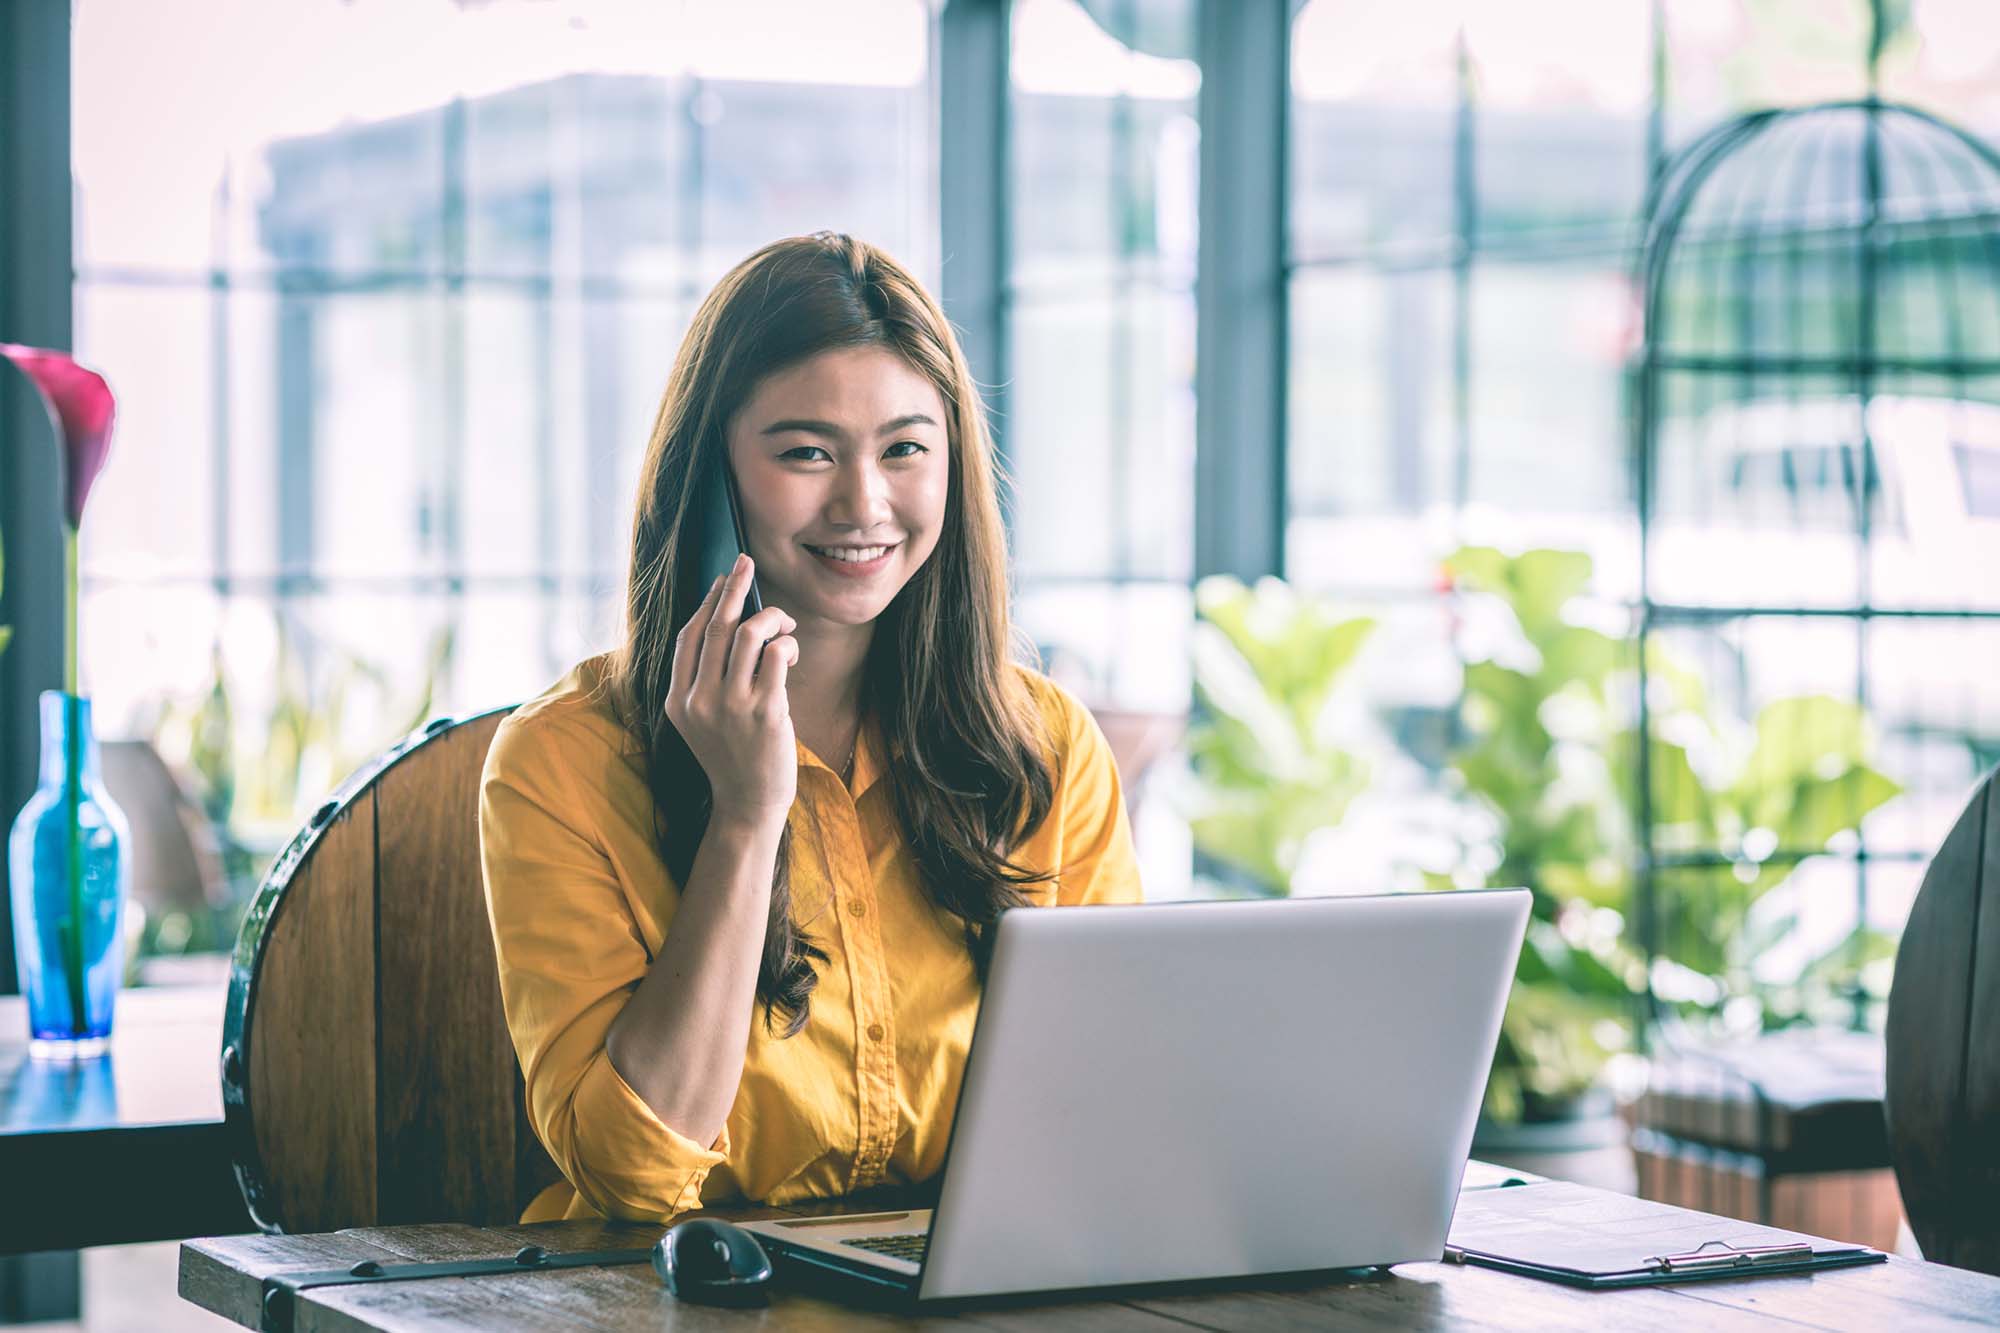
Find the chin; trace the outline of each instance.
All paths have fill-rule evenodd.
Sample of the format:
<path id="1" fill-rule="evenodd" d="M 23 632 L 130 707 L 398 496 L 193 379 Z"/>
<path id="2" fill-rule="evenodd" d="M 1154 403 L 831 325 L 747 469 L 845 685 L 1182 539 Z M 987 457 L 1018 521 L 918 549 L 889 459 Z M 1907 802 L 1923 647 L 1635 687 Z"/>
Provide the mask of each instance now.
<path id="1" fill-rule="evenodd" d="M 888 591 L 857 589 L 845 595 L 821 593 L 811 600 L 818 617 L 828 622 L 857 627 L 875 621 L 893 603 L 909 580 L 900 580 Z"/>
<path id="2" fill-rule="evenodd" d="M 829 578 L 811 569 L 801 571 L 800 581 L 766 585 L 763 591 L 765 604 L 779 606 L 800 620 L 813 619 L 827 624 L 857 627 L 871 623 L 887 610 L 911 580 L 910 576 L 898 577 L 883 576 L 866 584 L 849 588 L 829 587 Z"/>

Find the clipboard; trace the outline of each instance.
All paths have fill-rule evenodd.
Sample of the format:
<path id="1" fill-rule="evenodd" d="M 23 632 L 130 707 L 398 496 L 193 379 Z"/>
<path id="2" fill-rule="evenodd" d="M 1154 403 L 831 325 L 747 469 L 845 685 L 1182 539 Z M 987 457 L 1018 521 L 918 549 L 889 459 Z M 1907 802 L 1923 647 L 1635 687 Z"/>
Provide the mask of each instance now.
<path id="1" fill-rule="evenodd" d="M 1484 1266 L 1583 1288 L 1608 1289 L 1701 1280 L 1808 1272 L 1885 1261 L 1887 1255 L 1874 1249 L 1553 1181 L 1462 1193 L 1443 1258 L 1448 1262 Z"/>

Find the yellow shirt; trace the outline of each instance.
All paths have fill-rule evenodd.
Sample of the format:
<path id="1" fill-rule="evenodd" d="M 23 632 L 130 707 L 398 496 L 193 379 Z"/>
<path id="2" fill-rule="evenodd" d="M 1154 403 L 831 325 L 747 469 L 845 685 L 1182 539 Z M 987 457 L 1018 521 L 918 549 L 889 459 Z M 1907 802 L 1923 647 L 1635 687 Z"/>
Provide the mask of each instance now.
<path id="1" fill-rule="evenodd" d="M 980 992 L 958 921 L 933 908 L 920 887 L 881 767 L 881 738 L 871 724 L 857 740 L 851 789 L 802 744 L 791 824 L 794 917 L 825 952 L 806 1028 L 782 1041 L 753 1018 L 742 1078 L 722 1134 L 705 1147 L 665 1125 L 607 1059 L 605 1034 L 659 952 L 679 895 L 654 844 L 652 803 L 635 739 L 617 720 L 601 689 L 607 658 L 591 658 L 501 724 L 484 765 L 480 807 L 483 870 L 506 1016 L 524 1072 L 529 1113 L 538 1135 L 567 1179 L 536 1199 L 522 1220 L 600 1216 L 658 1221 L 702 1203 L 749 1198 L 776 1204 L 928 1179 L 941 1168 Z M 1019 666 L 1057 741 L 1055 802 L 1045 823 L 1013 855 L 1039 871 L 1068 866 L 1061 880 L 1028 889 L 1040 905 L 1139 900 L 1140 885 L 1119 776 L 1103 733 L 1079 701 L 1044 676 Z"/>

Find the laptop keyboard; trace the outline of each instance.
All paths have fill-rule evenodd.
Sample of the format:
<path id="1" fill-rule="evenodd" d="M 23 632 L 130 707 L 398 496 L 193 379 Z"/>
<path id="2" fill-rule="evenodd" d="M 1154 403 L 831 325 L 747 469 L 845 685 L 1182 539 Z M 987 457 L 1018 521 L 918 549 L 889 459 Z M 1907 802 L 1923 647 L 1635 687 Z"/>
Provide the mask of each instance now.
<path id="1" fill-rule="evenodd" d="M 892 1235 L 845 1240 L 840 1243 L 856 1248 L 915 1263 L 922 1261 L 927 1240 L 927 1233 L 904 1233 Z"/>

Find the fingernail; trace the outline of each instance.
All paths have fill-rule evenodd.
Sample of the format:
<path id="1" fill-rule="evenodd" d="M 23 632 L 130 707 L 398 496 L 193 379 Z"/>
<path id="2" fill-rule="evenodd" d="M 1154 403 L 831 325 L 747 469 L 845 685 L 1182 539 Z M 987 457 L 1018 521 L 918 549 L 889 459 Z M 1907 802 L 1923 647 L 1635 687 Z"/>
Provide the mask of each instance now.
<path id="1" fill-rule="evenodd" d="M 749 558 L 747 553 L 739 553 L 734 568 L 738 570 L 742 569 L 748 562 Z"/>

